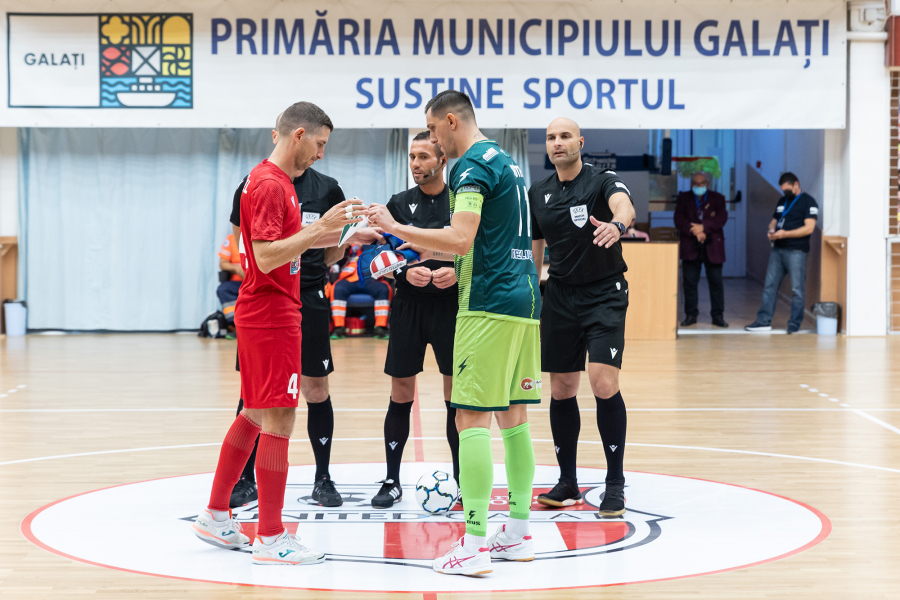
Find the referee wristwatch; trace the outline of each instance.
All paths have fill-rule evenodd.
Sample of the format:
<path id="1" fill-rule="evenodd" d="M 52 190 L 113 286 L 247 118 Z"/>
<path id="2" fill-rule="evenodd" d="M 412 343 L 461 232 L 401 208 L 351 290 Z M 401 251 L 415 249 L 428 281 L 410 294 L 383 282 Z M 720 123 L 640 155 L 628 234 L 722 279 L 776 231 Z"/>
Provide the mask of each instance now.
<path id="1" fill-rule="evenodd" d="M 620 235 L 620 237 L 624 237 L 627 231 L 627 229 L 625 225 L 620 222 L 616 222 L 614 221 L 610 223 L 614 225 L 618 228 Z"/>

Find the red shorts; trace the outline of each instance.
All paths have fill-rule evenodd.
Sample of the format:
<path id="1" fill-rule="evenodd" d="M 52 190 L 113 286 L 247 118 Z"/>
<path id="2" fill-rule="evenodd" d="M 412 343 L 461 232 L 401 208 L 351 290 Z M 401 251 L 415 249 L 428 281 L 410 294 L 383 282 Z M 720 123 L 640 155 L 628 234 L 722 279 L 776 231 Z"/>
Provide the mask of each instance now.
<path id="1" fill-rule="evenodd" d="M 301 356 L 301 327 L 269 328 L 236 327 L 241 380 L 241 394 L 245 407 L 252 409 L 262 409 L 280 407 L 297 407 L 300 390 Z"/>

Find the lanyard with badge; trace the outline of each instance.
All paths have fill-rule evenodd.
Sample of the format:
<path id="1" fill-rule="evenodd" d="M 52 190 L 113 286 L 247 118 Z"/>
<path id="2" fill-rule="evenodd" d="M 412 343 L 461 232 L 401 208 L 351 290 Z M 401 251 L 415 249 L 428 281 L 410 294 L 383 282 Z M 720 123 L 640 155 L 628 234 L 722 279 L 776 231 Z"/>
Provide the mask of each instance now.
<path id="1" fill-rule="evenodd" d="M 784 208 L 780 219 L 777 223 L 776 230 L 784 228 L 785 220 L 786 216 L 791 209 L 796 203 L 802 195 L 802 192 L 800 195 L 796 196 L 790 205 L 784 204 Z"/>
<path id="2" fill-rule="evenodd" d="M 702 221 L 703 217 L 703 210 L 701 204 L 701 199 L 695 193 L 695 201 L 697 209 L 698 214 L 698 218 Z M 705 192 L 703 196 L 703 200 L 705 203 L 706 196 Z"/>

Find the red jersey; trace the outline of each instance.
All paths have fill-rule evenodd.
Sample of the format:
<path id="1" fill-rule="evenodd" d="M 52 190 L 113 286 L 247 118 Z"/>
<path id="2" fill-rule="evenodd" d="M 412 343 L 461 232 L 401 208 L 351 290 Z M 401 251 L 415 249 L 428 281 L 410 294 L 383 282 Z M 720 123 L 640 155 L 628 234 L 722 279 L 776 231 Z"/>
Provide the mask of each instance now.
<path id="1" fill-rule="evenodd" d="M 253 250 L 252 240 L 276 241 L 290 237 L 300 231 L 302 219 L 292 180 L 280 168 L 267 160 L 263 161 L 250 172 L 242 194 L 240 205 L 241 239 L 240 246 L 241 260 L 246 276 L 240 290 L 235 309 L 235 324 L 239 327 L 262 328 L 299 327 L 301 322 L 300 310 L 300 257 L 265 274 L 259 270 Z"/>

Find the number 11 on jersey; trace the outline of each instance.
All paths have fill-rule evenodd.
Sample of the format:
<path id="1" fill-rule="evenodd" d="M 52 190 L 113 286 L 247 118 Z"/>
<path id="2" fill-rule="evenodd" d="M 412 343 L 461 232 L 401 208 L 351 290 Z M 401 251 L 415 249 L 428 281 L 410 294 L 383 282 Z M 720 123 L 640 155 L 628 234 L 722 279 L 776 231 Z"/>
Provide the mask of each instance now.
<path id="1" fill-rule="evenodd" d="M 525 212 L 524 221 L 526 225 L 527 236 L 530 238 L 532 234 L 531 227 L 530 202 L 526 188 L 524 184 L 524 175 L 520 167 L 514 164 L 509 166 L 517 178 L 522 180 L 521 186 L 516 181 L 516 188 L 519 205 L 519 230 L 518 235 L 522 237 L 523 229 L 522 203 L 524 198 L 524 205 Z"/>

